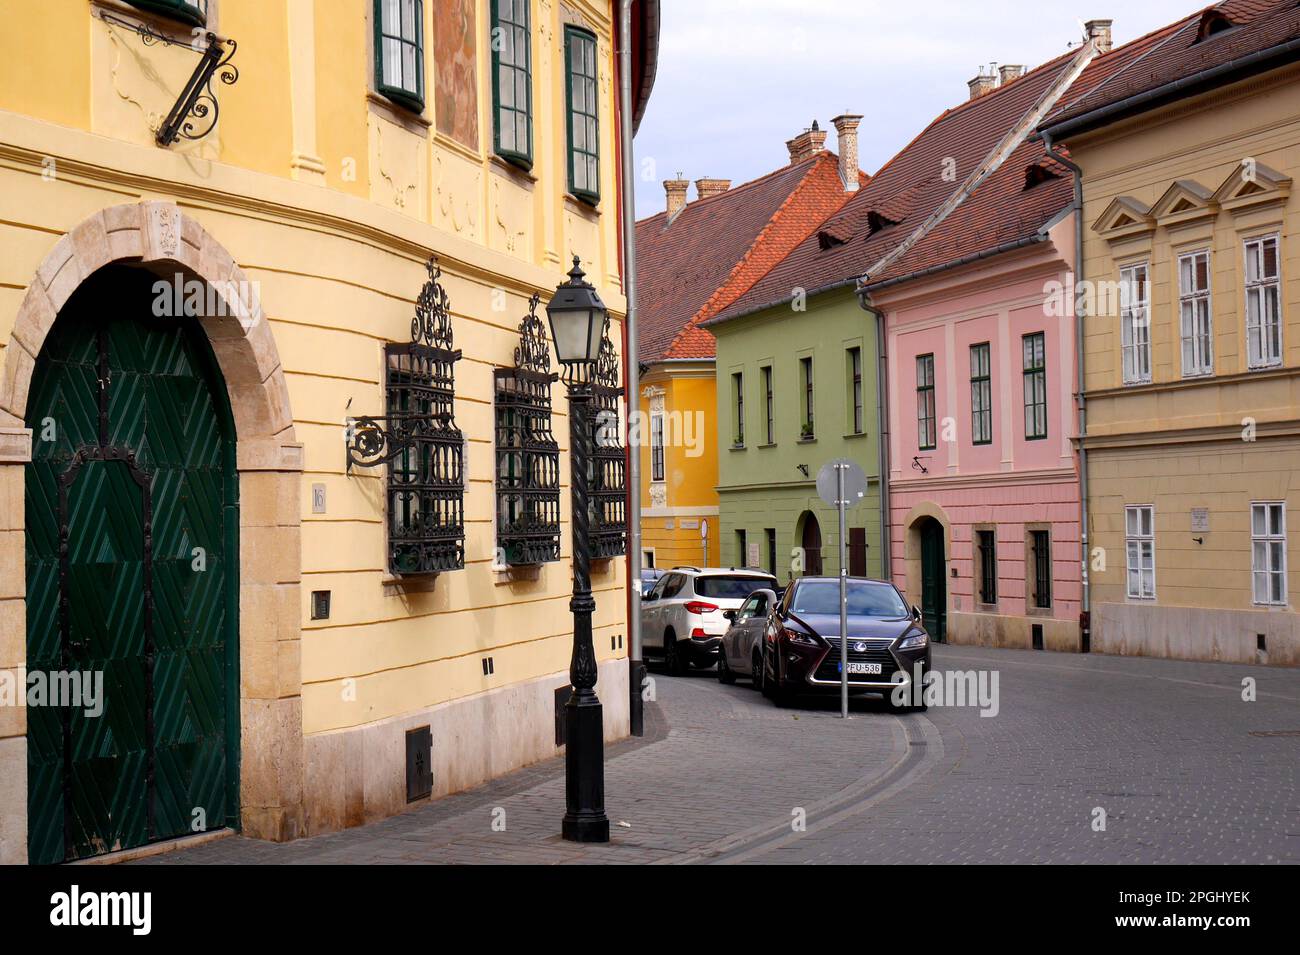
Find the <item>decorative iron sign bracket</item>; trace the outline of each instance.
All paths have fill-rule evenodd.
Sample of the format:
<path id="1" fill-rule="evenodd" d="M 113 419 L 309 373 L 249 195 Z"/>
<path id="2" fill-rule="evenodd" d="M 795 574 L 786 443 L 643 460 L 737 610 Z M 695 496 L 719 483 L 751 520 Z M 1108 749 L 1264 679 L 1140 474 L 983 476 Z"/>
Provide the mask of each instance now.
<path id="1" fill-rule="evenodd" d="M 219 116 L 219 103 L 211 84 L 214 76 L 226 85 L 236 84 L 240 71 L 232 63 L 237 47 L 235 40 L 217 36 L 214 32 L 197 30 L 191 42 L 179 40 L 157 31 L 143 22 L 132 22 L 104 11 L 99 15 L 103 20 L 123 26 L 136 32 L 145 46 L 161 43 L 168 46 L 183 46 L 200 53 L 200 60 L 155 136 L 158 145 L 165 148 L 181 139 L 200 140 L 214 129 Z"/>

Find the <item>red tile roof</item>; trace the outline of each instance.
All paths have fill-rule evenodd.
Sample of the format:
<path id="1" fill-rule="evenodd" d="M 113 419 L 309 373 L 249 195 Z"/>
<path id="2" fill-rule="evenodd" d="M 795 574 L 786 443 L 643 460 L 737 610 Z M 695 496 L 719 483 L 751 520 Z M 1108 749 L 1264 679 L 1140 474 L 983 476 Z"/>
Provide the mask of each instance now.
<path id="1" fill-rule="evenodd" d="M 855 193 L 846 193 L 839 177 L 837 157 L 824 150 L 815 156 L 709 198 L 688 203 L 670 224 L 664 212 L 637 222 L 639 359 L 643 362 L 686 358 L 712 359 L 716 353 L 714 335 L 699 327 L 702 321 L 733 301 Z"/>
<path id="2" fill-rule="evenodd" d="M 1055 59 L 989 93 L 945 111 L 874 175 L 869 183 L 825 223 L 749 289 L 705 325 L 757 311 L 791 300 L 797 288 L 810 295 L 830 288 L 851 285 L 957 194 L 970 175 L 985 163 L 1009 133 L 1038 107 L 1046 95 L 1075 68 L 1076 51 Z M 1038 157 L 1020 150 L 1011 158 L 1019 167 L 1018 179 L 1022 187 L 1025 167 Z M 1047 192 L 1032 197 L 1034 208 Z M 1038 213 L 1026 210 L 1031 218 Z"/>
<path id="3" fill-rule="evenodd" d="M 1294 0 L 1229 0 L 1203 9 L 1095 60 L 1080 79 L 1088 81 L 1065 96 L 1040 127 L 1050 131 L 1069 120 L 1079 121 L 1084 115 L 1141 94 L 1154 94 L 1164 86 L 1240 58 L 1265 51 L 1300 38 L 1300 4 Z M 1233 24 L 1228 29 L 1199 38 L 1204 21 L 1225 18 Z M 1288 59 L 1300 59 L 1300 53 L 1292 51 Z"/>
<path id="4" fill-rule="evenodd" d="M 871 276 L 867 288 L 934 270 L 1035 237 L 1043 226 L 1071 205 L 1073 198 L 1073 180 L 1068 170 L 1045 155 L 1041 140 L 1021 144 L 996 172 L 977 187 L 968 199 L 905 253 Z M 1051 173 L 1034 185 L 1027 187 L 1027 173 L 1032 166 L 1040 166 Z"/>

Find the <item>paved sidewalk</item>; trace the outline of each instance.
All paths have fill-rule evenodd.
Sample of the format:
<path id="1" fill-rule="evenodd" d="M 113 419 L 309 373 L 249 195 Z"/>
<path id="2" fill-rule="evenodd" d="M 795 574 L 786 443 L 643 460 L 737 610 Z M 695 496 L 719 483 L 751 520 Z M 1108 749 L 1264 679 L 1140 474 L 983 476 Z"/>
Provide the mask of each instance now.
<path id="1" fill-rule="evenodd" d="M 657 702 L 647 708 L 647 738 L 619 743 L 606 752 L 606 807 L 611 823 L 611 843 L 601 846 L 567 844 L 558 835 L 565 804 L 563 759 L 549 760 L 479 787 L 370 826 L 279 844 L 236 837 L 195 848 L 143 859 L 133 864 L 530 863 L 643 863 L 708 858 L 733 845 L 738 833 L 750 835 L 789 830 L 796 807 L 815 812 L 820 805 L 851 797 L 885 773 L 907 753 L 902 723 L 877 700 L 853 702 L 855 719 L 845 724 L 838 717 L 838 699 L 816 709 L 779 710 L 744 683 L 722 687 L 711 670 L 677 678 L 655 672 Z M 504 811 L 505 831 L 493 831 L 492 824 Z"/>
<path id="2" fill-rule="evenodd" d="M 280 845 L 235 838 L 140 861 L 144 863 L 672 863 L 685 862 L 1300 863 L 1300 669 L 939 646 L 934 659 L 938 671 L 995 670 L 999 677 L 998 714 L 983 718 L 978 707 L 935 707 L 922 714 L 892 715 L 878 699 L 854 701 L 851 721 L 838 719 L 838 698 L 804 702 L 799 709 L 778 709 L 744 684 L 722 687 L 710 672 L 676 678 L 655 673 L 659 701 L 648 710 L 648 737 L 609 748 L 605 792 L 613 839 L 608 846 L 573 846 L 557 836 L 564 807 L 563 761 L 555 759 L 375 825 Z M 1258 700 L 1242 700 L 1242 680 L 1256 681 Z M 1104 832 L 1092 828 L 1099 808 L 1107 815 Z M 494 832 L 491 823 L 504 812 L 506 831 Z"/>

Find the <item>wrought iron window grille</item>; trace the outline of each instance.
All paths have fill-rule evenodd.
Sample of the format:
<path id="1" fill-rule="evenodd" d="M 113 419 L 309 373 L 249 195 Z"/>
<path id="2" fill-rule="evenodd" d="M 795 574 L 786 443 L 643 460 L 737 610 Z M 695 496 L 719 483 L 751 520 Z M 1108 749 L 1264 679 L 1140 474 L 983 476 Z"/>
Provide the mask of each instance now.
<path id="1" fill-rule="evenodd" d="M 200 54 L 200 59 L 178 98 L 155 134 L 155 140 L 160 147 L 168 147 L 182 138 L 194 141 L 202 138 L 214 129 L 219 117 L 219 103 L 212 86 L 214 76 L 226 85 L 234 85 L 239 79 L 239 69 L 231 63 L 238 47 L 235 40 L 197 29 L 192 39 L 182 40 L 164 34 L 145 23 L 127 20 L 103 10 L 99 15 L 103 20 L 130 29 L 138 35 L 145 47 L 161 43 L 168 46 L 187 47 Z"/>
<path id="2" fill-rule="evenodd" d="M 519 327 L 519 343 L 514 352 L 514 367 L 494 370 L 496 474 L 497 542 L 500 563 L 511 566 L 540 564 L 560 559 L 560 478 L 559 447 L 553 433 L 551 386 L 559 377 L 552 370 L 546 327 L 536 313 L 540 297 L 534 293 Z"/>
<path id="3" fill-rule="evenodd" d="M 397 576 L 435 573 L 464 568 L 464 437 L 454 420 L 454 366 L 463 353 L 454 349 L 448 295 L 440 283 L 441 270 L 434 257 L 426 264 L 429 276 L 418 297 L 409 343 L 390 343 L 385 346 L 386 415 L 349 418 L 347 436 L 347 469 L 387 465 L 388 571 Z"/>
<path id="4" fill-rule="evenodd" d="M 591 554 L 593 560 L 608 560 L 626 553 L 626 453 L 621 440 L 620 413 L 624 392 L 619 383 L 619 362 L 609 335 L 611 324 L 607 317 L 595 367 L 592 371 L 592 453 L 589 476 L 590 501 L 589 505 Z"/>

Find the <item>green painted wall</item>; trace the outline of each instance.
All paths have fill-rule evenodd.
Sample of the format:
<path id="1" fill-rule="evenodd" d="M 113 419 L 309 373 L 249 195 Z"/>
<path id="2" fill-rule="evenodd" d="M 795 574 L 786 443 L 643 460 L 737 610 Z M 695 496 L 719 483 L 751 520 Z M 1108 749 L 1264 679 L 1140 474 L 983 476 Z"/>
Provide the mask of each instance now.
<path id="1" fill-rule="evenodd" d="M 811 510 L 821 525 L 824 573 L 838 574 L 838 514 L 820 501 L 815 485 L 817 470 L 827 461 L 844 456 L 858 462 L 869 477 L 869 491 L 858 506 L 848 511 L 847 526 L 866 528 L 868 574 L 881 575 L 880 547 L 877 394 L 877 340 L 874 316 L 861 309 L 851 287 L 810 298 L 805 311 L 795 311 L 787 304 L 709 328 L 717 337 L 720 526 L 724 564 L 746 564 L 746 555 L 739 552 L 738 530 L 745 530 L 747 544 L 759 544 L 760 566 L 770 569 L 765 530 L 776 529 L 777 573 L 783 583 L 791 574 L 791 554 L 802 538 L 801 514 Z M 851 379 L 848 349 L 861 348 L 862 434 L 852 434 Z M 815 431 L 811 439 L 803 439 L 804 393 L 801 360 L 812 358 Z M 744 447 L 733 447 L 736 427 L 736 373 L 743 374 L 744 408 Z M 773 369 L 773 442 L 767 442 L 763 367 Z M 808 478 L 797 468 L 806 464 Z"/>

